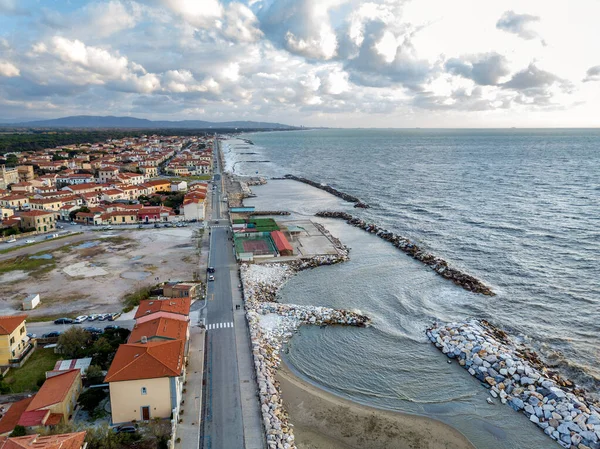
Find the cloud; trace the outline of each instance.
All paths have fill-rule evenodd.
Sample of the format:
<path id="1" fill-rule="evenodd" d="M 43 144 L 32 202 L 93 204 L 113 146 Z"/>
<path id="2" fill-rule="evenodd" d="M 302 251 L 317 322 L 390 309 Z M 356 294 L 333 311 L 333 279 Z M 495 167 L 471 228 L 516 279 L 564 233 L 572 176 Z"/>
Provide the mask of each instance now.
<path id="1" fill-rule="evenodd" d="M 217 20 L 223 16 L 224 10 L 219 0 L 162 0 L 162 3 L 173 11 L 186 21 L 195 26 L 203 28 L 211 27 L 215 26 Z"/>
<path id="2" fill-rule="evenodd" d="M 583 82 L 598 81 L 600 81 L 600 65 L 598 65 L 589 68 L 586 73 L 586 78 L 583 79 Z"/>
<path id="3" fill-rule="evenodd" d="M 462 59 L 456 58 L 449 59 L 445 64 L 445 69 L 452 74 L 461 76 L 465 78 L 473 80 L 477 85 L 498 85 L 499 79 L 509 74 L 508 62 L 504 56 L 494 52 L 487 53 L 464 57 Z"/>
<path id="4" fill-rule="evenodd" d="M 18 77 L 20 74 L 20 70 L 13 64 L 7 61 L 0 60 L 0 76 L 9 77 Z"/>
<path id="5" fill-rule="evenodd" d="M 540 17 L 527 14 L 518 14 L 511 10 L 512 11 L 505 11 L 496 24 L 496 28 L 517 35 L 523 39 L 530 40 L 538 38 L 539 36 L 536 32 L 530 29 L 530 25 L 540 20 Z"/>
<path id="6" fill-rule="evenodd" d="M 505 89 L 511 90 L 519 94 L 515 99 L 516 102 L 524 104 L 541 105 L 548 105 L 552 104 L 552 98 L 559 93 L 572 93 L 574 86 L 570 81 L 563 79 L 552 73 L 540 69 L 532 62 L 527 68 L 514 74 L 509 81 L 500 85 Z"/>
<path id="7" fill-rule="evenodd" d="M 8 14 L 13 15 L 28 15 L 30 14 L 27 9 L 20 6 L 18 0 L 0 0 L 0 13 Z"/>
<path id="8" fill-rule="evenodd" d="M 107 3 L 93 3 L 86 6 L 84 13 L 89 19 L 89 23 L 96 35 L 103 36 L 108 36 L 120 31 L 135 27 L 141 16 L 141 8 L 134 2 L 130 2 L 126 4 L 118 0 L 112 0 Z"/>

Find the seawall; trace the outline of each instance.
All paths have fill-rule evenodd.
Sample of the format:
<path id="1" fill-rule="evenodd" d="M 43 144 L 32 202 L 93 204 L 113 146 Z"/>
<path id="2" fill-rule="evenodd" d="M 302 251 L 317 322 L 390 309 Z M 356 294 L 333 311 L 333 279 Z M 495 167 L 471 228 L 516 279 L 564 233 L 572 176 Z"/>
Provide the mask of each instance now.
<path id="1" fill-rule="evenodd" d="M 385 230 L 374 224 L 370 224 L 361 219 L 344 212 L 326 211 L 321 211 L 315 215 L 319 217 L 342 219 L 352 226 L 362 229 L 370 233 L 375 234 L 382 239 L 391 243 L 397 248 L 428 266 L 438 274 L 443 277 L 450 280 L 457 285 L 471 292 L 491 296 L 496 294 L 480 280 L 455 268 L 450 267 L 448 263 L 444 260 L 427 252 L 405 237 L 393 233 L 389 231 Z"/>
<path id="2" fill-rule="evenodd" d="M 313 181 L 306 178 L 296 176 L 294 175 L 288 174 L 283 177 L 283 179 L 289 179 L 304 183 L 312 186 L 321 190 L 323 190 L 348 202 L 354 203 L 354 207 L 359 208 L 369 208 L 370 206 L 362 201 L 356 197 L 340 191 L 330 186 Z"/>

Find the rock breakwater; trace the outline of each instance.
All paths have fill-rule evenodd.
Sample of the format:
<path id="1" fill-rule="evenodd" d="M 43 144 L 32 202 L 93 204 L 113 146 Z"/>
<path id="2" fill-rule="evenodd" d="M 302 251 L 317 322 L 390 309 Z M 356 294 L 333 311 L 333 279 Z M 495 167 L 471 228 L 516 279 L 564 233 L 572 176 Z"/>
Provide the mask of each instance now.
<path id="1" fill-rule="evenodd" d="M 316 216 L 320 217 L 342 219 L 352 226 L 362 229 L 370 233 L 375 234 L 382 239 L 391 243 L 397 248 L 428 266 L 438 274 L 443 277 L 450 280 L 457 285 L 467 290 L 472 292 L 490 296 L 496 295 L 491 289 L 476 278 L 457 269 L 452 267 L 444 260 L 427 252 L 416 244 L 412 242 L 407 238 L 396 234 L 381 228 L 377 225 L 368 223 L 361 219 L 344 212 L 328 211 L 317 212 Z"/>
<path id="2" fill-rule="evenodd" d="M 254 216 L 266 216 L 273 215 L 286 216 L 290 215 L 290 211 L 254 211 L 249 214 L 249 215 Z"/>
<path id="3" fill-rule="evenodd" d="M 346 260 L 347 256 L 323 256 L 308 260 L 296 261 L 290 264 L 275 263 L 271 264 L 243 264 L 240 268 L 246 314 L 249 325 L 254 363 L 257 379 L 264 428 L 266 433 L 267 445 L 269 449 L 296 449 L 292 425 L 289 421 L 287 413 L 281 399 L 280 388 L 275 376 L 281 361 L 280 352 L 283 346 L 301 324 L 326 325 L 349 325 L 362 327 L 367 326 L 370 320 L 359 312 L 339 310 L 323 307 L 281 304 L 276 301 L 277 292 L 286 281 L 298 271 L 315 267 L 320 265 L 337 263 Z"/>
<path id="4" fill-rule="evenodd" d="M 547 368 L 532 350 L 510 338 L 506 333 L 483 320 L 471 320 L 462 323 L 434 324 L 426 333 L 431 342 L 450 358 L 457 359 L 458 363 L 490 390 L 490 395 L 524 414 L 545 433 L 565 448 L 588 449 L 600 449 L 600 404 L 594 403 L 586 397 L 586 392 Z"/>
<path id="5" fill-rule="evenodd" d="M 286 174 L 283 179 L 289 179 L 304 183 L 325 191 L 333 195 L 343 199 L 345 201 L 353 203 L 355 208 L 369 208 L 370 206 L 362 201 L 356 197 L 340 191 L 330 186 L 310 180 L 309 179 L 289 174 Z"/>

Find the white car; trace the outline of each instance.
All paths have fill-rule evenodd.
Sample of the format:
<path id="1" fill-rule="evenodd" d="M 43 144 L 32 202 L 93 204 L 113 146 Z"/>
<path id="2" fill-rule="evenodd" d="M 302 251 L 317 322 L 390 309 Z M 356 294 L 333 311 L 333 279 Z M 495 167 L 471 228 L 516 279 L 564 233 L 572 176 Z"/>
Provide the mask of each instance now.
<path id="1" fill-rule="evenodd" d="M 86 315 L 82 315 L 75 318 L 74 321 L 75 324 L 79 324 L 85 322 L 88 318 L 88 316 Z"/>
<path id="2" fill-rule="evenodd" d="M 28 244 L 35 243 L 35 240 L 27 239 L 29 240 L 25 240 L 25 243 Z"/>

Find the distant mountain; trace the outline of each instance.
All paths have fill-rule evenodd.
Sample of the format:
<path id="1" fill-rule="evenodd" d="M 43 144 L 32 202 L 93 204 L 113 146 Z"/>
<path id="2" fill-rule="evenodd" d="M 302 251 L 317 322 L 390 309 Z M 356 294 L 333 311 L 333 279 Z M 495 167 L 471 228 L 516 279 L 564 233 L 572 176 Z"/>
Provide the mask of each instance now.
<path id="1" fill-rule="evenodd" d="M 250 129 L 294 129 L 295 127 L 283 124 L 277 123 L 246 121 L 213 122 L 197 120 L 171 121 L 155 121 L 131 117 L 99 116 L 70 116 L 56 119 L 30 121 L 15 123 L 3 123 L 2 126 L 24 127 L 37 128 L 128 128 L 170 128 L 193 129 L 227 128 Z"/>

